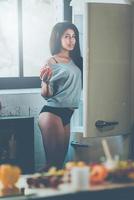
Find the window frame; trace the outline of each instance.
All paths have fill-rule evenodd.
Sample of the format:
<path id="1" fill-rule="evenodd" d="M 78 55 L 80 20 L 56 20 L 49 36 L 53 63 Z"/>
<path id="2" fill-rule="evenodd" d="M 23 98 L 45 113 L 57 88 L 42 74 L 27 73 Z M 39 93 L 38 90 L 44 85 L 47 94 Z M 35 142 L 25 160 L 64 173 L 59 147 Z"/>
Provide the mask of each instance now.
<path id="1" fill-rule="evenodd" d="M 19 23 L 18 31 L 19 43 L 19 77 L 0 77 L 0 89 L 18 89 L 35 88 L 40 88 L 41 84 L 40 78 L 38 76 L 30 77 L 24 77 L 23 74 L 23 47 L 22 36 L 23 38 L 22 31 L 22 23 Z M 64 12 L 63 17 L 64 15 L 64 20 L 71 21 L 72 21 L 72 7 L 70 5 L 71 0 L 64 0 L 64 6 L 63 10 Z M 22 8 L 22 0 L 18 0 L 18 17 L 20 22 L 22 22 Z"/>

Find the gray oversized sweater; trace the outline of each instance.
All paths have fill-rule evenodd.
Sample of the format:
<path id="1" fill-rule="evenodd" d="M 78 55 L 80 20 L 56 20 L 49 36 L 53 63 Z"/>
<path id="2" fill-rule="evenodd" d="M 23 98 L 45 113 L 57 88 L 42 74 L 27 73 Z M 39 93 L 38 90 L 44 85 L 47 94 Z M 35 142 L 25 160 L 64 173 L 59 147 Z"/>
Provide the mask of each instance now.
<path id="1" fill-rule="evenodd" d="M 47 98 L 46 97 L 47 102 L 47 106 L 56 107 L 61 107 L 78 108 L 81 94 L 82 82 L 81 73 L 80 69 L 76 66 L 72 60 L 68 63 L 59 63 L 51 64 L 50 67 L 52 67 L 53 73 L 53 74 L 50 80 L 50 86 L 53 91 L 53 95 L 51 97 Z"/>

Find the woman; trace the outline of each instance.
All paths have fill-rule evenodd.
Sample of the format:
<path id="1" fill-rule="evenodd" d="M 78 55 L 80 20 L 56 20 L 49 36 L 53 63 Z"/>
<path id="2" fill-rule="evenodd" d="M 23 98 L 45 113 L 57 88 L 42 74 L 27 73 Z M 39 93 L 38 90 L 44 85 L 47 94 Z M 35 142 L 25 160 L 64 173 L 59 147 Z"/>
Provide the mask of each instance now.
<path id="1" fill-rule="evenodd" d="M 78 30 L 75 25 L 69 22 L 61 22 L 56 24 L 53 28 L 50 38 L 50 49 L 52 56 L 48 61 L 45 66 L 41 68 L 40 77 L 42 81 L 41 95 L 46 99 L 47 103 L 42 109 L 39 116 L 39 125 L 42 135 L 43 143 L 46 155 L 46 162 L 47 168 L 54 166 L 58 168 L 62 168 L 64 161 L 68 148 L 70 136 L 70 121 L 73 114 L 74 110 L 78 108 L 81 93 L 82 81 L 82 73 L 83 63 L 82 58 L 80 52 L 79 39 L 79 35 Z"/>

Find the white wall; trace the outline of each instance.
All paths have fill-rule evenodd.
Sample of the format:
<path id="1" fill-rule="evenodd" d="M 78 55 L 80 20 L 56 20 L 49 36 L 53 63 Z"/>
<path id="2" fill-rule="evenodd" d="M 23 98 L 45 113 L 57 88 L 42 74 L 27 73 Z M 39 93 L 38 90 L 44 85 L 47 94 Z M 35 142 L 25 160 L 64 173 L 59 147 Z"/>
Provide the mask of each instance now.
<path id="1" fill-rule="evenodd" d="M 44 103 L 44 99 L 41 96 L 39 92 L 39 91 L 32 93 L 30 90 L 28 94 L 26 91 L 28 90 L 18 90 L 17 93 L 10 90 L 11 91 L 5 91 L 0 93 L 0 100 L 2 107 L 2 108 L 0 111 L 0 117 L 5 116 L 29 116 L 34 117 L 34 137 L 35 143 L 34 147 L 35 151 L 35 169 L 38 169 L 42 167 L 45 161 L 45 156 L 43 148 L 41 135 L 40 132 L 38 125 L 38 116 L 41 109 Z"/>

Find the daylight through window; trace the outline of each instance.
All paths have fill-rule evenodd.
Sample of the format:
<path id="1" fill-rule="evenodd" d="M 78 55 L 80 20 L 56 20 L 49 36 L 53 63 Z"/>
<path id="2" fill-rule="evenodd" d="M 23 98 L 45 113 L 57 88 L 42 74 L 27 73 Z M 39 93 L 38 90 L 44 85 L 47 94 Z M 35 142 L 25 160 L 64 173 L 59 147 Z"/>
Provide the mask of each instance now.
<path id="1" fill-rule="evenodd" d="M 0 78 L 5 77 L 31 77 L 38 76 L 40 67 L 45 61 L 49 56 L 50 52 L 49 51 L 49 38 L 53 25 L 57 22 L 63 20 L 63 0 L 6 0 L 2 0 L 0 3 L 0 63 Z"/>

